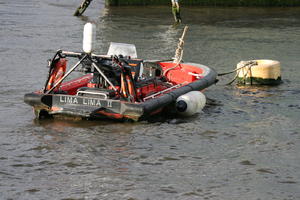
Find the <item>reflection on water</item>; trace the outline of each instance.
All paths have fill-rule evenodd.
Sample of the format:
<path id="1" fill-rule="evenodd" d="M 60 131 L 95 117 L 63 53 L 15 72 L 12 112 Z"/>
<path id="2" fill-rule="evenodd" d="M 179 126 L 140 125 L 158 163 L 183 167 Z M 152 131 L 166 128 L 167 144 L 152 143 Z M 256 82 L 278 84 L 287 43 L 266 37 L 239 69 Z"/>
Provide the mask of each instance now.
<path id="1" fill-rule="evenodd" d="M 34 124 L 38 126 L 41 126 L 46 129 L 51 129 L 56 132 L 63 132 L 67 130 L 65 129 L 72 128 L 80 128 L 84 129 L 87 128 L 91 128 L 97 126 L 97 127 L 101 126 L 103 132 L 127 133 L 131 132 L 130 126 L 131 127 L 134 125 L 130 123 L 125 123 L 117 122 L 109 120 L 86 120 L 81 118 L 67 117 L 55 117 L 54 119 L 50 119 L 40 120 L 36 119 L 34 120 Z M 115 125 L 113 126 L 110 125 Z"/>
<path id="2" fill-rule="evenodd" d="M 279 87 L 275 86 L 238 86 L 237 89 L 237 95 L 253 97 L 261 98 L 265 97 L 269 97 L 278 96 L 282 95 L 282 91 L 280 91 Z"/>
<path id="3" fill-rule="evenodd" d="M 0 107 L 1 118 L 0 123 L 0 195 L 2 199 L 258 199 L 299 199 L 299 145 L 299 109 L 299 62 L 300 21 L 299 8 L 221 8 L 187 7 L 182 9 L 183 25 L 172 27 L 173 18 L 169 7 L 122 7 L 104 8 L 104 1 L 93 2 L 82 18 L 76 18 L 71 16 L 79 3 L 29 0 L 3 2 L 0 7 L 2 44 L 0 51 L 2 61 L 0 85 L 1 96 Z M 223 86 L 222 81 L 227 82 L 233 77 L 226 77 L 216 85 L 205 91 L 206 96 L 212 100 L 202 113 L 190 118 L 156 119 L 150 122 L 130 123 L 122 123 L 107 121 L 85 121 L 72 119 L 35 121 L 31 108 L 23 103 L 23 94 L 40 89 L 44 83 L 47 71 L 45 67 L 46 61 L 58 49 L 78 51 L 82 48 L 82 27 L 87 20 L 97 22 L 97 53 L 106 53 L 110 42 L 122 42 L 136 44 L 139 57 L 147 59 L 163 59 L 173 57 L 184 25 L 190 26 L 185 39 L 184 54 L 183 60 L 204 64 L 213 67 L 219 72 L 231 71 L 239 61 L 264 58 L 278 60 L 282 63 L 283 84 L 275 87 L 251 87 Z"/>

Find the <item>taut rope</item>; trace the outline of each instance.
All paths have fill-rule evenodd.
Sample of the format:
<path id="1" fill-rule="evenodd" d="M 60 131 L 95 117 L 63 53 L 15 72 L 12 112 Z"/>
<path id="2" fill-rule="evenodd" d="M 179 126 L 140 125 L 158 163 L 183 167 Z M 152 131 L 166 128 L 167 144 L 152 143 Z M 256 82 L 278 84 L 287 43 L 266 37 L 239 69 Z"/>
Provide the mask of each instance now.
<path id="1" fill-rule="evenodd" d="M 183 55 L 184 38 L 186 34 L 188 27 L 189 26 L 185 26 L 184 31 L 183 29 L 183 33 L 181 37 L 180 39 L 179 37 L 179 43 L 178 43 L 173 62 L 177 64 L 173 67 L 166 70 L 165 70 L 163 75 L 165 76 L 167 72 L 171 70 L 176 68 L 181 63 Z"/>

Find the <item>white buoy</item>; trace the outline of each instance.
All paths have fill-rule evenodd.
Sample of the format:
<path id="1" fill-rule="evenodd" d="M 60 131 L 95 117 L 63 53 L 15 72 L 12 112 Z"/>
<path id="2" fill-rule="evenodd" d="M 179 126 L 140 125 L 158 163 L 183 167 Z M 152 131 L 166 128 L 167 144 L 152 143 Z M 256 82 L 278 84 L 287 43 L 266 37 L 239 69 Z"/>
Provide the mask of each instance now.
<path id="1" fill-rule="evenodd" d="M 83 36 L 83 51 L 88 54 L 92 53 L 93 49 L 93 44 L 96 38 L 96 28 L 95 24 L 90 23 L 86 23 L 84 27 Z"/>
<path id="2" fill-rule="evenodd" d="M 206 98 L 204 94 L 199 91 L 192 91 L 178 97 L 176 101 L 176 109 L 179 114 L 185 116 L 191 116 L 195 114 L 200 112 L 204 107 L 206 103 Z"/>
<path id="3" fill-rule="evenodd" d="M 278 61 L 261 59 L 263 60 L 242 61 L 241 62 L 237 64 L 237 69 L 241 69 L 237 71 L 238 75 L 237 79 L 239 84 L 258 85 L 276 85 L 281 83 L 281 79 L 280 62 Z M 250 64 L 248 63 L 256 63 L 254 64 L 248 65 Z"/>

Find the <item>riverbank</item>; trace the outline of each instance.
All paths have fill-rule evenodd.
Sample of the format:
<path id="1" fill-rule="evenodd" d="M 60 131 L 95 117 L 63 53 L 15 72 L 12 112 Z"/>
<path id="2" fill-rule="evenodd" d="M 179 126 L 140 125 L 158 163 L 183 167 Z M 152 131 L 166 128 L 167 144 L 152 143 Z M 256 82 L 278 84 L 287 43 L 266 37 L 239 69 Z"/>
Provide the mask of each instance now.
<path id="1" fill-rule="evenodd" d="M 300 6 L 300 1 L 298 0 L 246 0 L 181 0 L 181 5 L 185 5 L 189 6 L 193 5 L 202 6 L 266 6 L 270 7 L 279 6 Z M 170 0 L 105 0 L 106 5 L 109 6 L 116 6 L 135 5 L 166 5 L 170 4 Z"/>

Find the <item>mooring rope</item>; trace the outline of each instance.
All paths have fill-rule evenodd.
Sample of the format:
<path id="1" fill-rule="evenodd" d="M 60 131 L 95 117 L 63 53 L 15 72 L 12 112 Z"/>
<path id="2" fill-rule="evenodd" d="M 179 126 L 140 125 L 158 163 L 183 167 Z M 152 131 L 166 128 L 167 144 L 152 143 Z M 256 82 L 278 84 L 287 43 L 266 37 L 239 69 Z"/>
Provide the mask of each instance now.
<path id="1" fill-rule="evenodd" d="M 237 65 L 242 65 L 234 70 L 227 72 L 223 73 L 219 73 L 218 76 L 222 76 L 230 74 L 236 72 L 236 74 L 234 78 L 228 83 L 225 85 L 229 85 L 233 83 L 237 78 L 239 74 L 240 70 L 245 69 L 243 68 L 247 68 L 245 74 L 243 74 L 243 80 L 245 81 L 249 71 L 251 71 L 251 67 L 255 66 L 256 64 L 257 66 L 257 61 L 250 60 L 252 61 L 242 61 Z"/>
<path id="2" fill-rule="evenodd" d="M 179 37 L 179 42 L 177 46 L 177 48 L 175 52 L 174 60 L 173 62 L 177 64 L 175 66 L 164 71 L 163 75 L 165 76 L 167 72 L 176 68 L 177 67 L 178 67 L 182 60 L 183 56 L 183 52 L 184 38 L 188 29 L 188 26 L 185 26 L 183 33 L 181 37 L 180 39 Z"/>

